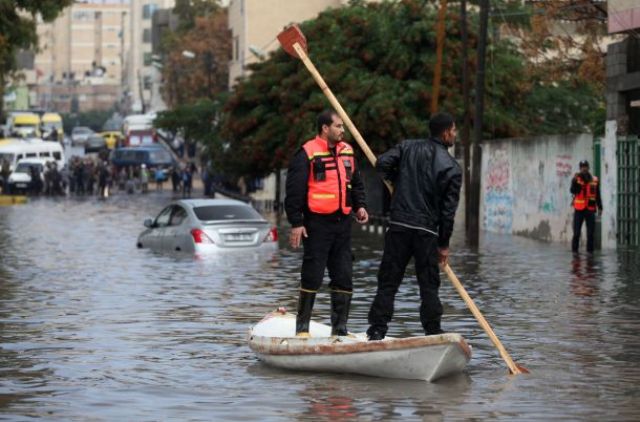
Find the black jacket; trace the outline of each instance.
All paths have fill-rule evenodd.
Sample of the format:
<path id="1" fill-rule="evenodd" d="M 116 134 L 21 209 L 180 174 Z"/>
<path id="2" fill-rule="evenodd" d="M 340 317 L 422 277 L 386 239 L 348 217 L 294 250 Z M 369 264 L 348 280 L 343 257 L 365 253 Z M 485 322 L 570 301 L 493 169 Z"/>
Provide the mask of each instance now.
<path id="1" fill-rule="evenodd" d="M 376 166 L 377 171 L 382 174 L 383 178 L 394 183 L 394 192 L 391 200 L 390 215 L 390 223 L 428 231 L 438 236 L 438 247 L 447 247 L 453 230 L 455 213 L 457 208 L 462 180 L 462 172 L 458 163 L 448 152 L 444 144 L 438 138 L 430 138 L 426 140 L 406 140 L 393 147 L 379 157 Z"/>
<path id="2" fill-rule="evenodd" d="M 313 213 L 308 209 L 307 202 L 308 183 L 310 168 L 310 163 L 304 149 L 300 148 L 290 162 L 287 174 L 286 185 L 285 209 L 289 223 L 294 227 L 303 226 L 305 217 L 316 216 L 322 215 Z M 351 178 L 351 201 L 353 210 L 357 210 L 360 208 L 366 208 L 366 201 L 364 185 L 357 165 Z M 339 209 L 336 213 L 342 213 Z"/>

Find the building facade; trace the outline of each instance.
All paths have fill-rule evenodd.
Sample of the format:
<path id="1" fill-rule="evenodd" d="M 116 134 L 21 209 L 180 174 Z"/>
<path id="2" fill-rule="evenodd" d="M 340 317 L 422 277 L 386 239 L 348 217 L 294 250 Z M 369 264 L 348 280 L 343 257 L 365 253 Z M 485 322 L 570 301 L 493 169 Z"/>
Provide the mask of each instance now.
<path id="1" fill-rule="evenodd" d="M 152 98 L 153 81 L 158 75 L 153 65 L 152 36 L 152 20 L 155 10 L 174 8 L 175 0 L 131 0 L 130 7 L 130 31 L 131 47 L 129 51 L 129 65 L 127 69 L 127 93 L 129 100 L 129 108 L 134 112 L 142 112 L 147 110 Z"/>
<path id="2" fill-rule="evenodd" d="M 58 19 L 50 23 L 38 23 L 37 32 L 39 39 L 39 50 L 35 57 L 34 64 L 35 81 L 38 107 L 52 108 L 54 104 L 69 103 L 64 108 L 69 110 L 75 86 L 91 84 L 107 85 L 113 87 L 121 87 L 125 76 L 126 56 L 129 46 L 129 0 L 95 0 L 90 2 L 76 3 L 63 11 Z M 119 92 L 112 98 L 113 102 L 106 108 L 111 108 L 118 99 Z M 96 103 L 91 99 L 90 104 Z"/>
<path id="3" fill-rule="evenodd" d="M 349 0 L 306 0 L 302 1 L 280 0 L 230 0 L 229 5 L 229 28 L 232 33 L 232 56 L 229 66 L 229 88 L 231 89 L 239 78 L 247 74 L 246 65 L 262 60 L 270 52 L 280 47 L 275 36 L 291 23 L 298 23 L 313 18 L 328 8 L 345 6 Z"/>

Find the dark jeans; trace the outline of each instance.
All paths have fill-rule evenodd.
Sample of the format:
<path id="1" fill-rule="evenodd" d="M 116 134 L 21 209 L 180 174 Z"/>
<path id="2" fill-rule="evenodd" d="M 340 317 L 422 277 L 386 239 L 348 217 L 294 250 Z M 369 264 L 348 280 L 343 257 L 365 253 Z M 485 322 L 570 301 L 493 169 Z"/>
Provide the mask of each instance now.
<path id="1" fill-rule="evenodd" d="M 401 283 L 407 266 L 411 257 L 415 258 L 415 267 L 421 298 L 420 317 L 425 333 L 432 333 L 440 329 L 440 321 L 443 310 L 438 294 L 440 283 L 437 250 L 437 237 L 427 232 L 390 225 L 385 236 L 383 257 L 378 274 L 378 289 L 370 310 L 368 318 L 370 327 L 367 333 L 371 334 L 375 331 L 383 335 L 387 333 L 388 324 L 393 316 L 395 296 Z"/>
<path id="2" fill-rule="evenodd" d="M 579 242 L 580 240 L 583 221 L 586 221 L 587 241 L 587 252 L 593 252 L 594 248 L 595 215 L 595 211 L 583 210 L 581 211 L 575 211 L 574 215 L 573 226 L 572 251 L 577 252 L 579 248 Z"/>
<path id="3" fill-rule="evenodd" d="M 305 219 L 305 228 L 309 237 L 303 239 L 304 253 L 301 274 L 301 288 L 317 291 L 321 287 L 326 267 L 328 271 L 330 280 L 329 288 L 334 289 L 352 291 L 352 266 L 353 258 L 351 250 L 351 217 L 347 215 L 334 215 L 330 216 L 312 216 Z"/>

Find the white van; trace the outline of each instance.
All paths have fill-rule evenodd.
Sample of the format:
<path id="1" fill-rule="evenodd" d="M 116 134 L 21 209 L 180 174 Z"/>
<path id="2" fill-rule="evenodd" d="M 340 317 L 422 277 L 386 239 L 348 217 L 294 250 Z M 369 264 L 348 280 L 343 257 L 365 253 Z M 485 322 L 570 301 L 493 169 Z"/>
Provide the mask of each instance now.
<path id="1" fill-rule="evenodd" d="M 20 140 L 0 141 L 0 166 L 4 159 L 9 160 L 11 172 L 15 169 L 19 160 L 27 158 L 39 158 L 56 161 L 58 168 L 63 168 L 66 162 L 64 151 L 60 143 L 56 142 L 37 140 L 28 141 Z"/>

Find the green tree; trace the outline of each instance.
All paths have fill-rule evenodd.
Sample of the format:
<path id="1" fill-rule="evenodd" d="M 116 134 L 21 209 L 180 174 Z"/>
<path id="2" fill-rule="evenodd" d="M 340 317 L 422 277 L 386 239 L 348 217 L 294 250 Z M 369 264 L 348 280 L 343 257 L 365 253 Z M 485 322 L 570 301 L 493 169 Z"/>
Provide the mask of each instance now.
<path id="1" fill-rule="evenodd" d="M 375 153 L 380 153 L 401 139 L 426 136 L 435 59 L 435 25 L 437 9 L 426 0 L 405 0 L 398 2 L 367 3 L 353 0 L 347 7 L 328 10 L 315 19 L 301 24 L 302 31 L 307 35 L 309 55 Z M 268 60 L 251 66 L 252 74 L 240 82 L 226 104 L 223 122 L 223 134 L 231 145 L 226 153 L 216 152 L 218 160 L 229 172 L 260 176 L 287 165 L 290 157 L 304 141 L 314 136 L 313 122 L 317 113 L 329 105 L 302 63 L 278 49 Z M 583 131 L 592 113 L 580 113 L 583 108 L 594 109 L 602 103 L 601 97 L 590 95 L 590 87 L 577 79 L 560 84 L 544 83 L 531 77 L 527 58 L 511 38 L 494 36 L 490 40 L 486 82 L 485 138 L 511 137 L 535 134 Z M 440 107 L 459 116 L 462 110 L 461 67 L 461 49 L 458 9 L 448 8 Z M 472 52 L 476 47 L 477 14 L 470 8 L 469 48 Z M 475 61 L 470 58 L 471 74 L 475 74 Z"/>
<path id="2" fill-rule="evenodd" d="M 205 17 L 220 11 L 219 0 L 176 0 L 173 12 L 179 16 L 179 25 L 178 32 L 181 33 L 185 32 L 191 29 L 195 26 L 197 17 Z"/>
<path id="3" fill-rule="evenodd" d="M 63 9 L 72 4 L 73 0 L 0 0 L 0 115 L 2 115 L 4 90 L 8 80 L 16 70 L 16 54 L 19 49 L 33 49 L 37 46 L 36 24 L 39 16 L 45 23 L 54 20 Z"/>

